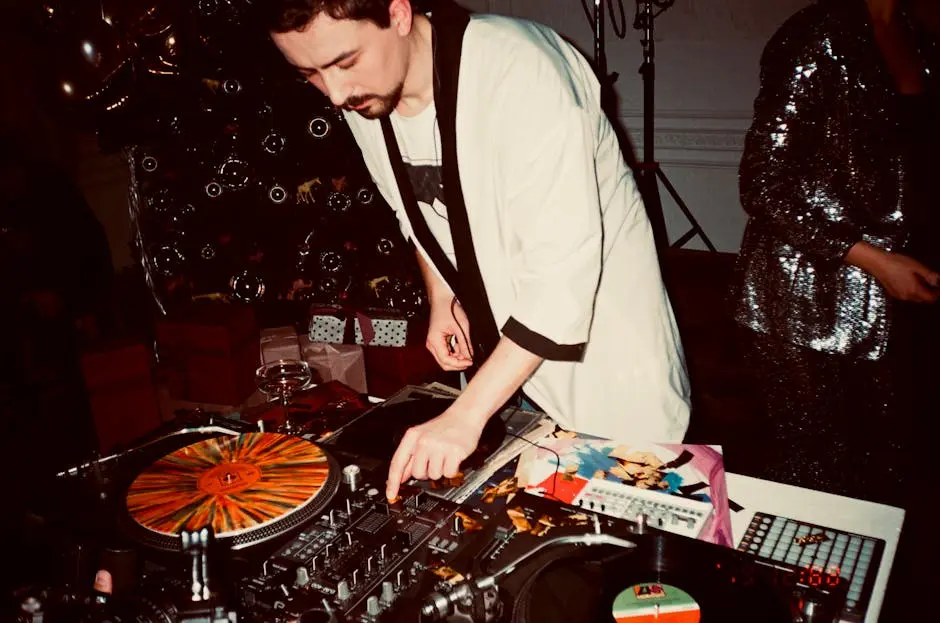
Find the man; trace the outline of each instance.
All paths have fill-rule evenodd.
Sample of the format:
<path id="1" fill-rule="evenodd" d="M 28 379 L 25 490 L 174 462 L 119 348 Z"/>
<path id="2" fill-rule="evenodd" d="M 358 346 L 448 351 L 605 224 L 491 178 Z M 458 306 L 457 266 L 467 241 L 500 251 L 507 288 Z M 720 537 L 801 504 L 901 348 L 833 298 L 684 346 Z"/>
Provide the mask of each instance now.
<path id="1" fill-rule="evenodd" d="M 561 425 L 573 430 L 623 440 L 681 441 L 689 420 L 688 382 L 673 314 L 662 284 L 649 222 L 612 128 L 600 107 L 600 87 L 586 59 L 554 32 L 534 23 L 497 16 L 470 16 L 451 2 L 436 2 L 429 16 L 414 13 L 408 0 L 283 0 L 264 3 L 268 29 L 286 59 L 344 110 L 376 185 L 396 212 L 404 235 L 415 243 L 432 305 L 427 346 L 445 370 L 474 370 L 462 396 L 442 415 L 407 432 L 391 463 L 386 494 L 394 499 L 403 480 L 452 476 L 477 443 L 485 422 L 520 389 Z"/>

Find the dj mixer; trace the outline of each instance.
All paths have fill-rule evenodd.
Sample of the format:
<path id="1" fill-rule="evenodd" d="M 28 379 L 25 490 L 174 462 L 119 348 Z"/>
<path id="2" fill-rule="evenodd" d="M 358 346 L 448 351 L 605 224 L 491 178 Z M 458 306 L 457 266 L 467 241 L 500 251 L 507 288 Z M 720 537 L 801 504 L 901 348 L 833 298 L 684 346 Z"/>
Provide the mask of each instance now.
<path id="1" fill-rule="evenodd" d="M 636 622 L 642 620 L 806 623 L 833 622 L 856 585 L 850 575 L 845 581 L 813 582 L 798 560 L 768 561 L 754 553 L 722 547 L 668 531 L 650 514 L 614 516 L 591 506 L 592 498 L 570 505 L 518 491 L 492 506 L 452 501 L 416 486 L 405 486 L 398 501 L 384 499 L 389 440 L 370 438 L 370 430 L 388 431 L 390 414 L 413 407 L 422 419 L 429 416 L 428 402 L 373 408 L 331 438 L 316 442 L 301 436 L 260 431 L 249 424 L 216 417 L 149 441 L 106 464 L 87 465 L 68 473 L 65 483 L 87 495 L 56 493 L 73 502 L 63 519 L 48 524 L 60 536 L 94 506 L 97 539 L 79 530 L 71 552 L 83 552 L 90 561 L 78 566 L 70 553 L 71 572 L 16 595 L 20 621 L 70 621 L 338 623 L 413 623 L 424 621 L 487 623 Z M 114 591 L 104 595 L 91 589 L 96 565 L 107 559 L 114 576 Z M 666 509 L 690 519 L 694 532 L 696 508 Z M 500 446 L 497 432 L 489 431 L 487 456 Z M 861 570 L 862 555 L 878 555 L 861 543 L 856 569 Z M 774 531 L 772 517 L 764 536 Z"/>

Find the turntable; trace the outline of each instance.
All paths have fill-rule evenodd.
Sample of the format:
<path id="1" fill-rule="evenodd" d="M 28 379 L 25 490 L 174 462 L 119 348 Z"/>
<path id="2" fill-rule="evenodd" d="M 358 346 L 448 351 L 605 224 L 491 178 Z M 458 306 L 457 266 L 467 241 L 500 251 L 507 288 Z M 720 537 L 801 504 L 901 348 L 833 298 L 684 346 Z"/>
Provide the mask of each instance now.
<path id="1" fill-rule="evenodd" d="M 253 432 L 205 439 L 172 452 L 142 471 L 131 484 L 126 495 L 127 525 L 132 535 L 145 545 L 168 551 L 179 551 L 179 532 L 208 526 L 213 529 L 216 542 L 236 550 L 280 536 L 307 521 L 327 505 L 338 487 L 339 466 L 322 448 L 304 439 L 284 434 Z"/>
<path id="2" fill-rule="evenodd" d="M 124 471 L 113 495 L 118 522 L 149 569 L 134 576 L 137 588 L 125 597 L 124 621 L 176 621 L 180 603 L 190 603 L 190 574 L 180 571 L 181 535 L 211 529 L 223 582 L 239 621 L 262 623 L 315 620 L 348 623 L 414 623 L 421 620 L 473 623 L 633 623 L 637 621 L 803 623 L 831 622 L 845 600 L 845 586 L 807 585 L 801 569 L 783 562 L 766 562 L 739 551 L 658 530 L 652 520 L 646 525 L 507 488 L 506 505 L 464 505 L 415 485 L 403 486 L 401 499 L 393 503 L 382 496 L 389 453 L 408 426 L 439 414 L 451 402 L 442 398 L 416 399 L 372 409 L 321 445 L 293 435 L 259 432 L 243 424 L 218 420 L 179 436 L 163 436 L 143 450 L 108 463 Z M 498 429 L 485 435 L 476 460 L 485 461 L 507 433 Z M 68 605 L 87 603 L 71 589 L 59 601 Z"/>
<path id="3" fill-rule="evenodd" d="M 498 516 L 486 518 L 483 533 L 430 568 L 429 581 L 397 604 L 397 608 L 381 619 L 382 623 L 416 621 L 419 614 L 432 621 L 503 623 L 615 623 L 662 622 L 677 623 L 809 623 L 834 620 L 845 598 L 844 587 L 804 583 L 799 568 L 784 564 L 765 564 L 732 549 L 662 531 L 639 523 L 605 516 L 519 492 Z"/>

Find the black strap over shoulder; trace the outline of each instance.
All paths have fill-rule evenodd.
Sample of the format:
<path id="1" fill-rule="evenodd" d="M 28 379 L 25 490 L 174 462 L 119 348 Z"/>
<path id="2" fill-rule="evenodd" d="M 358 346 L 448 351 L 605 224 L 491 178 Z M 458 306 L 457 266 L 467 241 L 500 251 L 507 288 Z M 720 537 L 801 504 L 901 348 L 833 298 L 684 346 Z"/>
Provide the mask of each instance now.
<path id="1" fill-rule="evenodd" d="M 457 265 L 455 269 L 430 231 L 417 203 L 413 187 L 406 171 L 390 120 L 387 116 L 381 122 L 384 137 L 404 206 L 415 235 L 444 279 L 456 294 L 470 321 L 475 367 L 483 362 L 492 352 L 499 340 L 500 336 L 488 299 L 475 251 L 460 179 L 457 152 L 456 115 L 461 56 L 465 31 L 470 21 L 470 13 L 449 0 L 434 3 L 431 18 L 434 29 L 434 66 L 435 70 L 434 97 L 442 143 L 442 181 L 450 230 L 453 240 Z"/>

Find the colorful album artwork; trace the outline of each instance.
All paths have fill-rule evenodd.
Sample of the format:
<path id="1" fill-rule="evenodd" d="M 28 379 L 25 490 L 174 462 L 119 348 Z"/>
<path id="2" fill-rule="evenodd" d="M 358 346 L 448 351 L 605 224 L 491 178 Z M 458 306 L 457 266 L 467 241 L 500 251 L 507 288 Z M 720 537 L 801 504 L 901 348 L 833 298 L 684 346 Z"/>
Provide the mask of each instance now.
<path id="1" fill-rule="evenodd" d="M 211 525 L 216 536 L 228 536 L 270 523 L 310 502 L 320 493 L 329 474 L 330 466 L 326 454 L 316 445 L 298 437 L 272 433 L 248 433 L 238 436 L 215 437 L 184 447 L 164 457 L 143 471 L 130 486 L 126 499 L 128 510 L 132 518 L 145 528 L 167 535 Z"/>
<path id="2" fill-rule="evenodd" d="M 571 505 L 579 493 L 591 479 L 599 478 L 669 495 L 684 497 L 710 503 L 715 510 L 701 534 L 700 539 L 729 547 L 733 545 L 724 466 L 720 447 L 684 444 L 648 444 L 630 445 L 560 431 L 538 442 L 538 446 L 526 450 L 520 457 L 516 471 L 517 485 L 528 493 L 550 498 Z"/>

